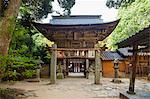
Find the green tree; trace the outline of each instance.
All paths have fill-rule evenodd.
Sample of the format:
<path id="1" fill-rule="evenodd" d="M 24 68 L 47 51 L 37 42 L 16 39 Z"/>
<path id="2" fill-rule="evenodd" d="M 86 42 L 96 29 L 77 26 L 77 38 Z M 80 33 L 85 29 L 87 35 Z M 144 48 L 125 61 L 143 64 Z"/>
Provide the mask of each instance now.
<path id="1" fill-rule="evenodd" d="M 1 21 L 0 28 L 1 26 L 0 31 L 0 53 L 1 55 L 5 55 L 8 54 L 8 51 L 12 36 L 13 32 L 15 28 L 16 20 L 17 15 L 18 17 L 19 9 L 22 1 L 24 5 L 28 7 L 29 10 L 30 8 L 30 13 L 28 14 L 31 14 L 37 17 L 35 18 L 38 19 L 42 18 L 42 16 L 46 16 L 50 11 L 51 10 L 51 6 L 49 2 L 51 2 L 51 0 L 1 0 L 0 5 L 1 3 L 0 7 L 1 6 L 0 10 L 2 14 L 1 15 L 2 20 Z"/>
<path id="2" fill-rule="evenodd" d="M 74 5 L 75 4 L 75 0 L 57 0 L 61 8 L 64 8 L 64 15 L 65 15 L 69 16 L 71 13 L 71 9 Z"/>
<path id="3" fill-rule="evenodd" d="M 131 3 L 135 1 L 136 0 L 107 0 L 106 5 L 107 7 L 112 8 L 113 7 L 117 9 L 121 7 L 125 7 L 130 5 Z"/>
<path id="4" fill-rule="evenodd" d="M 4 12 L 0 12 L 4 14 L 3 15 L 2 19 L 0 23 L 1 23 L 0 26 L 0 54 L 2 55 L 6 55 L 8 52 L 9 46 L 11 39 L 12 36 L 11 36 L 15 27 L 15 23 L 17 15 L 18 15 L 19 9 L 21 2 L 21 0 L 9 0 L 9 2 L 5 10 L 4 10 L 0 10 Z M 1 6 L 3 6 L 4 3 L 0 3 L 3 5 L 0 5 Z M 1 2 L 3 2 L 2 0 Z M 3 7 L 1 8 L 3 9 Z"/>
<path id="5" fill-rule="evenodd" d="M 115 44 L 133 35 L 144 28 L 149 26 L 150 24 L 150 1 L 148 0 L 135 0 L 135 2 L 134 2 L 130 5 L 126 7 L 123 7 L 119 8 L 119 16 L 121 20 L 120 21 L 118 25 L 111 35 L 109 36 L 107 40 L 107 44 L 109 47 L 110 48 L 115 48 L 115 49 L 117 48 Z"/>
<path id="6" fill-rule="evenodd" d="M 0 33 L 0 54 L 3 55 L 7 55 L 13 32 L 15 28 L 16 21 L 16 17 L 18 16 L 20 6 L 21 4 L 21 9 L 22 13 L 20 13 L 19 18 L 20 16 L 22 20 L 24 20 L 23 24 L 24 23 L 26 25 L 30 25 L 31 20 L 38 20 L 42 18 L 47 17 L 48 13 L 51 13 L 52 11 L 52 7 L 51 2 L 55 0 L 0 0 Z M 62 8 L 66 8 L 65 9 L 64 11 L 68 11 L 69 14 L 70 12 L 70 10 L 73 5 L 74 5 L 75 1 L 76 0 L 62 0 L 64 1 L 59 0 L 59 2 Z M 22 5 L 21 3 L 22 1 Z"/>

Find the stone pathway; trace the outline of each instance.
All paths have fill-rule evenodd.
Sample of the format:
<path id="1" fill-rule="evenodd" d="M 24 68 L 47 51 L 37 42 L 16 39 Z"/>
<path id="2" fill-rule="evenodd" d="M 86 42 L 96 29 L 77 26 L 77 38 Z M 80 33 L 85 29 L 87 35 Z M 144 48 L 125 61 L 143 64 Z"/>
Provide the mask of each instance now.
<path id="1" fill-rule="evenodd" d="M 129 82 L 129 80 L 127 79 L 121 79 L 123 83 L 117 84 L 115 84 L 111 82 L 112 78 L 103 78 L 101 79 L 101 83 L 102 84 L 98 85 L 93 84 L 94 80 L 94 77 L 90 75 L 89 79 L 81 78 L 66 78 L 61 80 L 57 80 L 57 83 L 54 85 L 48 85 L 49 81 L 48 79 L 42 79 L 41 82 L 18 82 L 14 84 L 10 85 L 11 84 L 0 84 L 0 87 L 5 87 L 22 89 L 28 91 L 33 92 L 26 95 L 29 97 L 26 99 L 119 99 L 118 96 L 119 96 L 119 92 L 124 90 L 128 90 Z M 136 79 L 136 88 L 135 86 L 136 91 L 140 91 L 142 92 L 143 90 L 147 92 L 150 92 L 150 82 L 149 82 L 145 80 L 140 80 Z"/>

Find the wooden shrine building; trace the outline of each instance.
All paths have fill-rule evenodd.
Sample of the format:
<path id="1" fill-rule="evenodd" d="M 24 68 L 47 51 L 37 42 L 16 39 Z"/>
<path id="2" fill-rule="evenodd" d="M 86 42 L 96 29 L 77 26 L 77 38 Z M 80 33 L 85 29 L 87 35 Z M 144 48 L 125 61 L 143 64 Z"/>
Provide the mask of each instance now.
<path id="1" fill-rule="evenodd" d="M 76 16 L 72 16 L 68 17 L 60 16 L 53 16 L 52 19 L 48 24 L 34 23 L 33 24 L 41 33 L 51 41 L 52 41 L 56 44 L 52 50 L 56 52 L 52 53 L 52 57 L 55 56 L 55 59 L 53 60 L 52 58 L 51 63 L 51 65 L 61 64 L 63 69 L 66 70 L 67 74 L 69 73 L 67 72 L 85 72 L 85 71 L 90 65 L 94 64 L 95 68 L 95 73 L 98 73 L 99 76 L 95 76 L 98 78 L 100 77 L 101 67 L 102 69 L 100 58 L 100 52 L 101 52 L 99 48 L 95 48 L 95 44 L 97 44 L 99 40 L 100 41 L 104 40 L 106 37 L 110 35 L 117 25 L 119 21 L 119 20 L 112 22 L 106 23 L 105 24 L 101 18 L 101 16 L 93 15 L 80 15 Z M 57 58 L 57 63 L 52 62 Z M 95 83 L 98 83 L 100 81 L 95 81 Z M 55 70 L 57 68 L 50 68 Z M 57 53 L 57 55 L 53 55 L 56 54 Z"/>
<path id="2" fill-rule="evenodd" d="M 129 94 L 135 94 L 135 84 L 136 72 L 137 66 L 141 65 L 140 64 L 138 58 L 138 54 L 139 52 L 143 52 L 148 54 L 150 51 L 150 26 L 146 28 L 145 28 L 134 35 L 130 37 L 119 43 L 118 42 L 118 46 L 119 48 L 128 47 L 132 47 L 132 50 L 129 51 L 131 51 L 133 55 L 131 61 L 131 63 L 130 68 L 131 66 L 130 75 L 130 79 L 129 90 L 126 92 Z M 150 57 L 148 57 L 144 62 L 147 60 L 148 63 L 147 64 L 146 63 L 147 67 L 149 74 L 150 77 Z M 124 98 L 130 95 L 125 96 L 127 95 L 123 93 L 123 95 L 121 92 L 120 96 L 121 94 L 121 99 L 126 99 Z M 127 99 L 129 99 L 128 97 Z"/>

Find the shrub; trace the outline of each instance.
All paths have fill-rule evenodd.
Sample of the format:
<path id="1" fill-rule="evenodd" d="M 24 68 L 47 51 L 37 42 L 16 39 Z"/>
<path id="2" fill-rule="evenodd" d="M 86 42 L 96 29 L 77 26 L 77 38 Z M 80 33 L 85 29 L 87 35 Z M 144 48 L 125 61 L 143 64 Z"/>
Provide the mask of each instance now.
<path id="1" fill-rule="evenodd" d="M 3 81 L 12 80 L 22 80 L 26 78 L 31 78 L 35 75 L 36 71 L 35 71 L 38 65 L 39 65 L 38 61 L 33 59 L 34 58 L 20 56 L 16 57 L 18 56 L 13 57 L 15 56 L 9 56 L 11 55 L 3 57 L 1 55 L 0 59 L 0 63 L 1 61 L 0 68 L 1 78 Z"/>
<path id="2" fill-rule="evenodd" d="M 26 71 L 22 73 L 25 78 L 31 78 L 35 76 L 36 74 L 36 70 L 26 70 Z"/>

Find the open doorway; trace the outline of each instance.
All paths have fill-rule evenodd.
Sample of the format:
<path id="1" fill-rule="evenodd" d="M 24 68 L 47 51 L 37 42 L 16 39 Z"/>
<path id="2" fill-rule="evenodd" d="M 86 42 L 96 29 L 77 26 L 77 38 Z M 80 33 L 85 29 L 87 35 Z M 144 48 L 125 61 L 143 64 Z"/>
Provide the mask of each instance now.
<path id="1" fill-rule="evenodd" d="M 68 69 L 69 75 L 67 76 L 83 76 L 84 78 L 85 74 L 85 70 L 86 68 L 85 63 L 85 59 L 68 59 Z"/>

